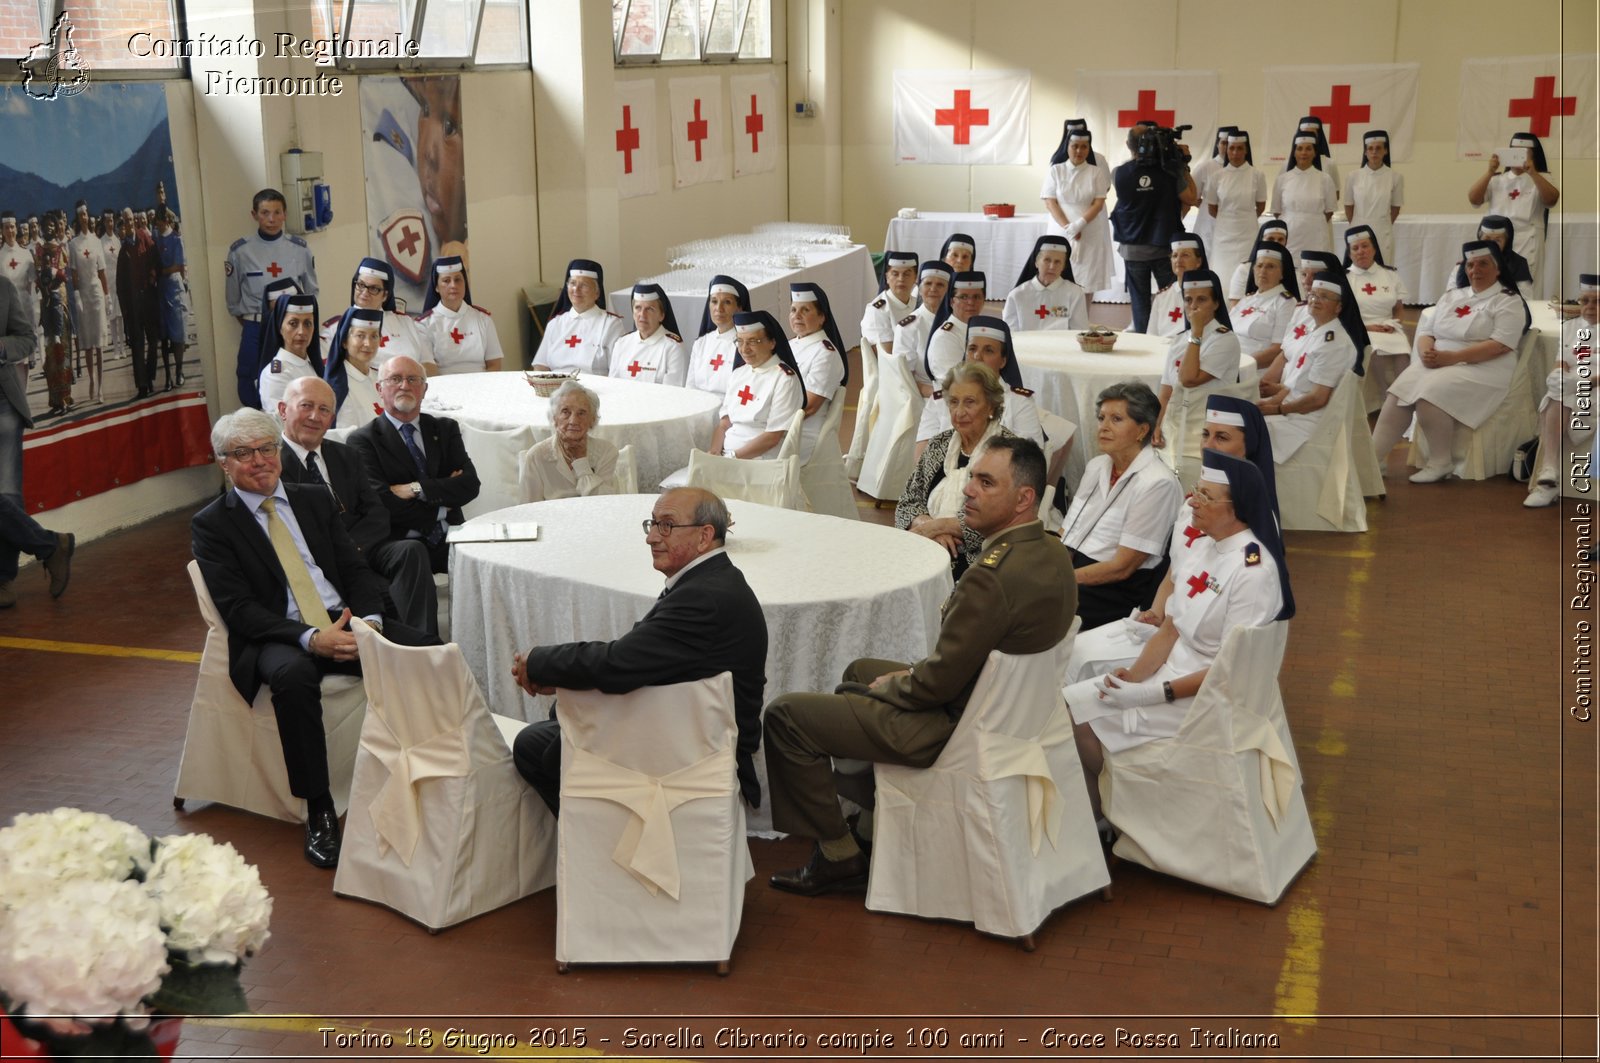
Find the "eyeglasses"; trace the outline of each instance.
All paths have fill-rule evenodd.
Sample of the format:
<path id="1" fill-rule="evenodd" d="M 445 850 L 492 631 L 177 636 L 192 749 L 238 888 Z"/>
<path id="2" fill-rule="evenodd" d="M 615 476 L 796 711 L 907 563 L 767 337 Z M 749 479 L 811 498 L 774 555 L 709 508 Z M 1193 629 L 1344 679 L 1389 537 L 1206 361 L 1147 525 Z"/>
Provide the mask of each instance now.
<path id="1" fill-rule="evenodd" d="M 373 285 L 357 281 L 354 286 L 355 291 L 360 294 L 375 295 L 382 295 L 386 293 L 386 286 L 382 285 Z"/>
<path id="2" fill-rule="evenodd" d="M 409 375 L 404 376 L 391 376 L 383 378 L 381 382 L 391 386 L 397 386 L 403 384 L 415 387 L 421 385 L 425 380 L 423 376 Z"/>
<path id="3" fill-rule="evenodd" d="M 669 535 L 674 531 L 683 528 L 711 526 L 705 522 L 677 524 L 669 520 L 663 520 L 645 519 L 641 525 L 646 536 L 650 535 L 653 531 L 657 531 L 664 536 Z"/>
<path id="4" fill-rule="evenodd" d="M 275 442 L 255 447 L 242 447 L 234 448 L 225 452 L 230 457 L 236 461 L 243 462 L 257 456 L 264 458 L 276 458 L 280 456 L 280 444 Z"/>

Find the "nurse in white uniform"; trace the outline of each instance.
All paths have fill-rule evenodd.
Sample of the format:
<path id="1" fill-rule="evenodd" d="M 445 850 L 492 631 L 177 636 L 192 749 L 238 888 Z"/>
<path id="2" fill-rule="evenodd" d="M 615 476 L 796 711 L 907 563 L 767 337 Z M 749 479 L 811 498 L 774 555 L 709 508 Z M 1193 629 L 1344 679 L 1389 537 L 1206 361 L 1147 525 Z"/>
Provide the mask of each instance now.
<path id="1" fill-rule="evenodd" d="M 1368 362 L 1363 387 L 1369 414 L 1380 408 L 1388 388 L 1404 367 L 1410 351 L 1410 341 L 1399 318 L 1403 304 L 1410 296 L 1399 271 L 1385 264 L 1382 249 L 1373 227 L 1360 223 L 1347 229 L 1344 236 L 1346 247 L 1344 262 L 1347 280 L 1368 333 L 1373 356 Z"/>
<path id="2" fill-rule="evenodd" d="M 1235 132 L 1237 127 L 1223 126 L 1218 129 L 1212 153 L 1192 164 L 1189 175 L 1194 179 L 1200 201 L 1192 220 L 1187 227 L 1209 243 L 1212 238 L 1214 220 L 1207 207 L 1207 197 L 1211 181 L 1220 170 L 1227 165 L 1227 143 L 1229 134 Z"/>
<path id="3" fill-rule="evenodd" d="M 423 314 L 419 322 L 433 349 L 433 358 L 443 375 L 477 372 L 498 372 L 502 367 L 504 358 L 496 329 L 488 311 L 472 303 L 469 282 L 461 256 L 447 256 L 435 260 L 433 268 L 435 282 L 426 299 Z"/>
<path id="4" fill-rule="evenodd" d="M 1529 508 L 1540 508 L 1554 503 L 1559 496 L 1560 463 L 1565 459 L 1565 444 L 1581 448 L 1595 433 L 1595 386 L 1593 350 L 1598 340 L 1595 330 L 1600 329 L 1600 274 L 1586 273 L 1580 275 L 1579 315 L 1563 323 L 1556 364 L 1547 376 L 1539 411 L 1540 465 L 1529 484 L 1529 492 L 1523 504 Z M 1600 471 L 1590 468 L 1590 478 Z"/>
<path id="5" fill-rule="evenodd" d="M 350 304 L 354 307 L 382 311 L 381 344 L 374 363 L 375 370 L 390 357 L 401 355 L 412 358 L 422 364 L 429 376 L 438 374 L 431 343 L 414 318 L 399 310 L 394 294 L 394 275 L 392 267 L 383 259 L 368 257 L 361 260 L 352 278 Z M 331 356 L 336 349 L 333 335 L 344 315 L 336 315 L 323 322 L 321 337 L 323 350 Z"/>
<path id="6" fill-rule="evenodd" d="M 1007 390 L 1000 424 L 1014 435 L 1030 438 L 1043 450 L 1046 442 L 1044 432 L 1033 397 L 1033 392 L 1023 386 L 1012 343 L 1011 330 L 1003 319 L 979 314 L 966 323 L 967 347 L 964 360 L 983 363 L 995 372 Z M 948 431 L 952 426 L 948 407 L 940 401 L 929 404 L 940 409 L 935 421 L 938 433 Z"/>
<path id="7" fill-rule="evenodd" d="M 1400 214 L 1404 201 L 1404 177 L 1391 166 L 1388 135 L 1385 130 L 1373 129 L 1363 135 L 1364 164 L 1348 177 L 1344 191 L 1345 217 L 1352 224 L 1369 226 L 1373 231 L 1377 245 L 1396 253 L 1393 224 Z"/>
<path id="8" fill-rule="evenodd" d="M 1485 173 L 1468 189 L 1468 200 L 1474 206 L 1486 206 L 1485 214 L 1506 216 L 1516 225 L 1518 236 L 1512 248 L 1526 259 L 1535 280 L 1542 265 L 1549 209 L 1559 201 L 1560 192 L 1548 178 L 1548 167 L 1542 144 L 1536 135 L 1526 132 L 1513 135 L 1509 146 L 1527 151 L 1527 162 L 1501 170 L 1499 154 L 1492 155 Z"/>
<path id="9" fill-rule="evenodd" d="M 1006 297 L 1002 316 L 1011 329 L 1018 331 L 1081 330 L 1088 327 L 1088 292 L 1075 282 L 1069 238 L 1046 233 L 1037 239 L 1030 258 L 1019 275 L 1016 285 Z"/>
<path id="10" fill-rule="evenodd" d="M 947 264 L 940 261 L 926 261 L 921 264 L 917 291 L 918 305 L 910 314 L 895 323 L 893 342 L 893 353 L 905 362 L 923 398 L 931 397 L 934 389 L 932 382 L 926 379 L 926 369 L 923 357 L 932 325 L 944 305 L 954 272 Z"/>
<path id="11" fill-rule="evenodd" d="M 1190 271 L 1210 269 L 1205 242 L 1193 233 L 1181 232 L 1170 240 L 1170 262 L 1175 278 L 1173 284 L 1161 289 L 1153 296 L 1145 333 L 1154 336 L 1173 337 L 1181 334 L 1185 331 L 1182 285 L 1185 275 Z"/>
<path id="12" fill-rule="evenodd" d="M 1289 247 L 1297 253 L 1302 250 L 1332 251 L 1331 218 L 1338 203 L 1338 194 L 1332 176 L 1323 170 L 1322 160 L 1317 152 L 1317 138 L 1313 133 L 1296 134 L 1291 147 L 1290 158 L 1274 184 L 1271 195 L 1270 210 L 1289 224 Z"/>
<path id="13" fill-rule="evenodd" d="M 600 299 L 605 291 L 603 269 L 597 261 L 575 258 L 568 264 L 565 282 L 534 358 L 533 369 L 566 372 L 577 372 L 605 375 L 609 373 L 612 347 L 625 330 L 625 323 L 620 316 L 606 309 Z"/>
<path id="14" fill-rule="evenodd" d="M 790 285 L 789 327 L 795 334 L 788 343 L 804 387 L 803 406 L 806 412 L 801 439 L 800 459 L 802 466 L 808 462 L 819 443 L 823 424 L 834 402 L 844 402 L 844 395 L 835 393 L 849 383 L 847 354 L 825 291 L 815 283 L 797 282 Z M 831 444 L 839 445 L 836 437 Z"/>
<path id="15" fill-rule="evenodd" d="M 263 315 L 261 335 L 263 365 L 257 381 L 263 409 L 275 413 L 290 382 L 304 376 L 321 376 L 324 369 L 317 326 L 318 318 L 317 303 L 314 296 L 298 294 L 282 294 L 276 298 L 269 312 Z"/>
<path id="16" fill-rule="evenodd" d="M 1275 461 L 1286 463 L 1313 434 L 1336 388 L 1351 371 L 1360 371 L 1360 354 L 1340 318 L 1347 292 L 1338 274 L 1321 271 L 1313 281 L 1307 300 L 1312 326 L 1303 336 L 1288 339 L 1283 346 L 1274 393 L 1264 396 L 1258 406 L 1267 419 Z"/>
<path id="17" fill-rule="evenodd" d="M 1314 115 L 1307 115 L 1300 119 L 1298 129 L 1300 133 L 1308 133 L 1316 137 L 1317 153 L 1322 168 L 1331 178 L 1337 190 L 1340 186 L 1340 170 L 1332 158 L 1329 142 L 1326 137 L 1322 120 Z"/>
<path id="18" fill-rule="evenodd" d="M 1191 479 L 1198 471 L 1206 397 L 1221 385 L 1238 383 L 1241 349 L 1232 327 L 1220 280 L 1211 270 L 1190 270 L 1181 283 L 1184 292 L 1186 329 L 1171 341 L 1158 392 L 1161 415 L 1155 444 L 1158 448 L 1171 447 L 1170 461 L 1182 479 Z"/>
<path id="19" fill-rule="evenodd" d="M 1249 255 L 1267 198 L 1267 183 L 1265 175 L 1254 167 L 1248 131 L 1238 130 L 1228 136 L 1227 165 L 1217 171 L 1208 181 L 1204 210 L 1212 219 L 1213 231 L 1207 239 L 1210 267 L 1221 276 L 1230 278 L 1234 271 Z"/>
<path id="20" fill-rule="evenodd" d="M 965 360 L 967 342 L 966 333 L 967 323 L 983 309 L 986 286 L 985 274 L 975 271 L 955 272 L 944 306 L 932 322 L 917 378 L 919 383 L 941 381 L 950 369 Z M 932 391 L 923 411 L 916 436 L 918 444 L 924 444 L 940 432 L 939 423 L 944 404 L 940 392 Z"/>
<path id="21" fill-rule="evenodd" d="M 1462 246 L 1469 286 L 1444 293 L 1429 321 L 1419 325 L 1413 361 L 1391 387 L 1373 430 L 1375 451 L 1381 467 L 1415 415 L 1427 453 L 1427 465 L 1409 478 L 1417 484 L 1445 480 L 1453 471 L 1452 442 L 1457 423 L 1474 429 L 1488 419 L 1507 397 L 1515 367 L 1517 346 L 1530 324 L 1529 308 L 1516 290 L 1502 282 L 1498 246 L 1488 241 L 1472 241 Z"/>
<path id="22" fill-rule="evenodd" d="M 710 280 L 699 331 L 690 353 L 686 384 L 690 388 L 721 396 L 726 394 L 738 353 L 735 316 L 750 309 L 748 289 L 734 277 L 718 274 Z"/>
<path id="23" fill-rule="evenodd" d="M 1227 287 L 1227 298 L 1232 302 L 1236 302 L 1245 296 L 1253 273 L 1253 259 L 1248 258 L 1235 268 L 1228 280 Z M 1263 242 L 1273 243 L 1286 248 L 1288 240 L 1288 225 L 1280 219 L 1269 218 L 1260 224 L 1256 233 L 1255 242 L 1252 246 L 1252 256 L 1256 244 Z M 1293 255 L 1289 255 L 1286 260 L 1285 267 L 1292 275 Z"/>
<path id="24" fill-rule="evenodd" d="M 377 388 L 378 370 L 376 358 L 381 348 L 381 331 L 384 319 L 383 310 L 350 307 L 337 321 L 328 351 L 324 376 L 335 394 L 337 415 L 334 427 L 342 429 L 358 428 L 375 419 L 381 411 Z"/>
<path id="25" fill-rule="evenodd" d="M 1517 233 L 1515 223 L 1505 216 L 1489 214 L 1482 217 L 1478 225 L 1476 239 L 1494 242 L 1500 249 L 1502 280 L 1515 286 L 1526 302 L 1535 298 L 1532 273 L 1530 263 L 1515 250 Z M 1462 262 L 1457 261 L 1445 286 L 1446 289 L 1465 287 L 1468 282 Z"/>
<path id="26" fill-rule="evenodd" d="M 1070 242 L 1070 257 L 1077 282 L 1090 294 L 1112 287 L 1114 280 L 1111 231 L 1105 201 L 1110 188 L 1110 171 L 1093 152 L 1091 134 L 1085 125 L 1065 129 L 1062 143 L 1052 157 L 1040 194 L 1053 223 L 1052 234 L 1063 236 Z"/>
<path id="27" fill-rule="evenodd" d="M 613 346 L 609 375 L 614 378 L 683 386 L 687 380 L 688 351 L 682 341 L 671 302 L 663 288 L 657 284 L 636 283 L 632 289 L 631 306 L 635 330 L 618 338 Z"/>
<path id="28" fill-rule="evenodd" d="M 975 269 L 976 253 L 976 241 L 971 235 L 963 233 L 953 233 L 945 241 L 941 248 L 940 259 L 948 265 L 956 272 L 970 271 Z"/>
<path id="29" fill-rule="evenodd" d="M 1279 244 L 1263 241 L 1256 244 L 1249 262 L 1251 273 L 1244 297 L 1230 309 L 1230 318 L 1242 353 L 1251 355 L 1259 370 L 1265 370 L 1277 359 L 1300 297 L 1295 272 L 1291 269 L 1287 249 Z"/>
<path id="30" fill-rule="evenodd" d="M 805 390 L 787 341 L 777 320 L 768 312 L 738 312 L 733 318 L 738 348 L 710 452 L 729 457 L 756 460 L 776 459 L 791 419 L 804 403 Z"/>

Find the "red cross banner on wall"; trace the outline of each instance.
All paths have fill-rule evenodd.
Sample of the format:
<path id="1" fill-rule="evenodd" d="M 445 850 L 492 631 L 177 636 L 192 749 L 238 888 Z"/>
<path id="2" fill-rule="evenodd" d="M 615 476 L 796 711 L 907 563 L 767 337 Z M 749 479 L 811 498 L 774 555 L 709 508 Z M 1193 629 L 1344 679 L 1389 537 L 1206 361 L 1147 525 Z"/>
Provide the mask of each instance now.
<path id="1" fill-rule="evenodd" d="M 1420 64 L 1362 64 L 1343 66 L 1268 67 L 1264 72 L 1264 124 L 1258 134 L 1254 129 L 1256 163 L 1284 161 L 1301 117 L 1312 114 L 1322 121 L 1332 158 L 1346 172 L 1361 163 L 1363 133 L 1372 128 L 1388 131 L 1391 160 L 1397 163 L 1409 161 L 1414 132 Z"/>
<path id="2" fill-rule="evenodd" d="M 1030 163 L 1028 132 L 1031 77 L 1028 71 L 957 70 L 953 71 L 894 71 L 893 79 L 895 156 L 897 163 L 973 165 L 1023 164 Z"/>
<path id="3" fill-rule="evenodd" d="M 615 157 L 618 194 L 621 199 L 654 194 L 659 190 L 659 159 L 656 135 L 657 127 L 656 80 L 618 81 L 614 87 L 613 125 L 611 139 Z"/>
<path id="4" fill-rule="evenodd" d="M 675 187 L 683 187 L 704 182 L 730 179 L 732 169 L 722 81 L 718 76 L 675 78 L 669 82 L 670 115 L 669 126 L 673 151 Z"/>
<path id="5" fill-rule="evenodd" d="M 733 174 L 735 178 L 774 171 L 783 145 L 786 120 L 778 90 L 776 75 L 769 71 L 758 74 L 735 76 L 729 78 L 730 117 L 732 122 Z"/>
<path id="6" fill-rule="evenodd" d="M 1461 94 L 1459 109 L 1458 158 L 1481 161 L 1508 144 L 1512 134 L 1532 131 L 1542 142 L 1547 159 L 1593 157 L 1599 145 L 1594 120 L 1596 101 L 1596 65 L 1600 57 L 1593 54 L 1548 55 L 1466 59 L 1462 63 Z"/>
<path id="7" fill-rule="evenodd" d="M 1115 161 L 1127 157 L 1122 146 L 1131 127 L 1138 121 L 1152 121 L 1166 127 L 1188 124 L 1195 128 L 1184 137 L 1192 152 L 1198 155 L 1199 147 L 1209 140 L 1218 122 L 1219 78 L 1215 71 L 1127 70 L 1123 71 L 1079 70 L 1077 76 L 1078 107 L 1073 110 L 1088 122 L 1096 149 Z"/>

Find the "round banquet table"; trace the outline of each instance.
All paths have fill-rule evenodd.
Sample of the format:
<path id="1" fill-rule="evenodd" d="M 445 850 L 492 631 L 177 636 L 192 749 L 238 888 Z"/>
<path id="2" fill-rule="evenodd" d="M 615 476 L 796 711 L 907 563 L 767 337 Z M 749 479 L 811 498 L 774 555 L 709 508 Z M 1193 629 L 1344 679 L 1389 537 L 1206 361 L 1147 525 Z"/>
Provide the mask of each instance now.
<path id="1" fill-rule="evenodd" d="M 619 447 L 633 444 L 640 486 L 654 488 L 665 477 L 688 464 L 691 449 L 709 447 L 722 401 L 715 395 L 692 389 L 582 374 L 579 381 L 600 397 L 600 422 L 591 433 Z M 460 374 L 430 378 L 423 411 L 448 417 L 482 430 L 503 431 L 531 425 L 536 441 L 551 435 L 548 399 L 537 394 L 518 371 Z"/>
<path id="2" fill-rule="evenodd" d="M 832 692 L 849 662 L 861 656 L 914 662 L 931 652 L 940 626 L 940 606 L 952 588 L 949 555 L 934 542 L 896 528 L 731 500 L 727 551 L 760 600 L 770 636 L 764 701 L 790 691 Z M 451 629 L 493 712 L 530 720 L 547 718 L 550 699 L 528 697 L 510 677 L 513 655 L 539 645 L 618 638 L 651 608 L 663 587 L 663 577 L 654 570 L 641 528 L 655 501 L 653 494 L 552 500 L 507 508 L 472 521 L 533 521 L 539 524 L 538 541 L 455 544 L 451 561 Z M 771 829 L 766 797 L 751 821 L 751 829 Z M 755 758 L 765 789 L 764 758 Z"/>
<path id="3" fill-rule="evenodd" d="M 1013 332 L 1013 342 L 1025 386 L 1034 391 L 1036 403 L 1063 416 L 1079 427 L 1064 472 L 1070 487 L 1075 490 L 1088 460 L 1100 452 L 1096 443 L 1096 397 L 1107 385 L 1137 379 L 1157 392 L 1172 337 L 1153 337 L 1140 333 L 1120 332 L 1114 349 L 1106 353 L 1086 353 L 1077 344 L 1077 331 Z M 1254 376 L 1256 371 L 1252 357 L 1241 354 L 1240 371 Z"/>

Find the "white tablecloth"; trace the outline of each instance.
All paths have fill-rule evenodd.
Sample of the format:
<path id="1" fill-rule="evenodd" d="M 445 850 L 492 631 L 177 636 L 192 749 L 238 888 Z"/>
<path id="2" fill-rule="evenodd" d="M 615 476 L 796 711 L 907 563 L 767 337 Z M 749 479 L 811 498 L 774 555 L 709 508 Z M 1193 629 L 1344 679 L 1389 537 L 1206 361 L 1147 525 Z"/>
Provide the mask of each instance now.
<path id="1" fill-rule="evenodd" d="M 720 407 L 719 397 L 692 389 L 583 374 L 581 382 L 600 397 L 600 423 L 592 432 L 619 447 L 633 444 L 640 485 L 654 488 L 665 476 L 687 465 L 691 449 L 709 447 Z M 537 442 L 551 434 L 547 398 L 541 397 L 526 383 L 521 371 L 442 376 L 430 378 L 424 411 L 448 417 L 484 430 L 503 431 L 531 424 Z"/>
<path id="2" fill-rule="evenodd" d="M 939 607 L 952 588 L 948 554 L 928 539 L 890 527 L 734 501 L 727 550 L 761 602 L 769 636 L 765 701 L 790 691 L 832 692 L 849 662 L 864 655 L 913 662 L 930 652 L 939 630 Z M 452 632 L 495 713 L 532 720 L 546 718 L 548 699 L 530 699 L 510 678 L 513 655 L 538 645 L 618 638 L 649 610 L 658 596 L 664 580 L 653 568 L 639 523 L 651 514 L 654 496 L 636 495 L 568 499 L 527 504 L 478 519 L 533 521 L 541 527 L 537 542 L 456 545 L 452 550 Z M 752 830 L 771 825 L 766 799 Z M 764 760 L 755 758 L 764 780 Z"/>
<path id="3" fill-rule="evenodd" d="M 1088 459 L 1098 454 L 1095 401 L 1099 393 L 1110 384 L 1133 380 L 1141 381 L 1157 391 L 1172 338 L 1133 333 L 1120 333 L 1114 350 L 1107 353 L 1087 353 L 1077 345 L 1077 331 L 1014 333 L 1013 340 L 1025 387 L 1034 390 L 1036 403 L 1074 422 L 1079 428 L 1064 471 L 1070 487 L 1075 490 Z M 1254 361 L 1247 355 L 1240 355 L 1240 370 L 1254 373 Z"/>
<path id="4" fill-rule="evenodd" d="M 1441 296 L 1454 265 L 1459 261 L 1462 244 L 1475 238 L 1481 213 L 1402 215 L 1395 224 L 1396 249 L 1383 248 L 1386 263 L 1399 270 L 1415 304 L 1432 305 Z M 1575 297 L 1579 272 L 1593 272 L 1597 258 L 1597 218 L 1593 215 L 1565 215 L 1552 211 L 1542 265 L 1536 265 L 1535 296 L 1539 299 Z M 1348 224 L 1337 214 L 1334 221 L 1335 247 L 1343 248 L 1343 233 Z M 1565 276 L 1567 291 L 1559 291 Z"/>
<path id="5" fill-rule="evenodd" d="M 789 306 L 789 285 L 794 282 L 809 282 L 819 284 L 827 294 L 842 338 L 848 348 L 856 346 L 860 339 L 859 325 L 866 305 L 875 295 L 877 287 L 870 251 L 863 245 L 852 245 L 846 249 L 822 248 L 805 254 L 806 263 L 803 267 L 752 285 L 748 284 L 753 310 L 772 312 L 780 323 L 786 323 Z M 703 314 L 706 292 L 703 284 L 688 290 L 677 290 L 669 283 L 663 282 L 686 343 L 693 344 Z M 609 292 L 610 308 L 631 324 L 631 286 Z M 719 271 L 739 278 L 740 272 L 736 266 Z"/>
<path id="6" fill-rule="evenodd" d="M 966 232 L 977 242 L 977 268 L 986 274 L 988 299 L 1002 301 L 1013 287 L 1037 239 L 1046 232 L 1050 219 L 1046 213 L 1019 213 L 1009 219 L 988 218 L 981 213 L 943 212 L 920 212 L 916 219 L 890 218 L 883 249 L 915 251 L 920 261 L 936 260 L 944 241 L 954 232 Z"/>

